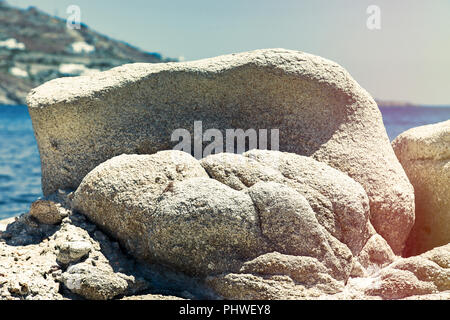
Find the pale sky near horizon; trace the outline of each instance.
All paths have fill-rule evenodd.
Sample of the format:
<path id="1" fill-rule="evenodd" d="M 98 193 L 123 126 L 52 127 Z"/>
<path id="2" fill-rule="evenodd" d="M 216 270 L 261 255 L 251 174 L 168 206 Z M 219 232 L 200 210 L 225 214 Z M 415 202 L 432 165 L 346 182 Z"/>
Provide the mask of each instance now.
<path id="1" fill-rule="evenodd" d="M 35 6 L 53 15 L 67 19 L 66 8 L 73 3 L 81 8 L 82 21 L 95 30 L 116 39 L 125 41 L 146 51 L 157 52 L 169 57 L 184 57 L 187 61 L 254 49 L 279 47 L 303 51 L 319 55 L 337 62 L 346 68 L 358 82 L 376 98 L 387 100 L 399 100 L 428 105 L 450 105 L 450 0 L 357 0 L 233 0 L 222 1 L 210 0 L 157 0 L 8 0 L 9 4 L 21 7 Z M 378 5 L 381 10 L 381 30 L 370 30 L 365 26 L 369 16 L 366 12 L 368 5 Z"/>

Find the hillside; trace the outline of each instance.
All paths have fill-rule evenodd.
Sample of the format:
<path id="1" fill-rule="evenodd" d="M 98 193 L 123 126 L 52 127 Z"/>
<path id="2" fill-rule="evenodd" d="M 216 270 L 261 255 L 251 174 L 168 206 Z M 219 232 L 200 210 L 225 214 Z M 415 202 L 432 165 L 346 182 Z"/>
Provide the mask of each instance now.
<path id="1" fill-rule="evenodd" d="M 15 8 L 0 1 L 0 104 L 16 105 L 25 103 L 25 98 L 29 90 L 45 82 L 59 77 L 85 75 L 93 72 L 106 70 L 126 63 L 141 62 L 156 63 L 174 61 L 170 59 L 164 59 L 160 54 L 144 52 L 125 43 L 111 39 L 94 31 L 83 25 L 80 30 L 72 30 L 67 28 L 65 20 L 53 17 L 33 7 L 25 10 Z"/>

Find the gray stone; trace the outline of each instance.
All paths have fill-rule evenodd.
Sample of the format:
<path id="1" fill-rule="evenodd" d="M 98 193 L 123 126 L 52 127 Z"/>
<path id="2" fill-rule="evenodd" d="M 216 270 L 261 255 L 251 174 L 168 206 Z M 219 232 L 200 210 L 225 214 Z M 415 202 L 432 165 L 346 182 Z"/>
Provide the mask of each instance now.
<path id="1" fill-rule="evenodd" d="M 56 225 L 61 223 L 64 217 L 63 213 L 61 211 L 63 210 L 60 204 L 52 201 L 44 200 L 38 200 L 33 202 L 30 209 L 30 215 L 37 219 L 39 222 L 50 225 Z"/>
<path id="2" fill-rule="evenodd" d="M 343 173 L 313 159 L 293 154 L 271 151 L 253 150 L 244 154 L 244 156 L 224 153 L 207 157 L 200 162 L 211 177 L 237 190 L 245 190 L 259 182 L 275 182 L 292 188 L 306 198 L 307 202 L 312 208 L 318 221 L 330 234 L 349 247 L 353 254 L 357 255 L 374 231 L 369 221 L 369 201 L 365 192 L 361 185 L 353 180 Z"/>
<path id="3" fill-rule="evenodd" d="M 222 174 L 218 162 L 222 156 L 211 156 L 200 162 L 187 154 L 176 151 L 165 151 L 149 156 L 120 156 L 109 160 L 92 171 L 83 181 L 74 196 L 74 208 L 87 216 L 120 241 L 138 259 L 169 266 L 187 274 L 203 276 L 239 270 L 242 263 L 261 254 L 275 250 L 288 255 L 315 257 L 330 269 L 329 273 L 337 279 L 346 281 L 352 269 L 352 252 L 347 246 L 351 247 L 357 256 L 370 235 L 369 209 L 367 197 L 362 187 L 346 175 L 310 158 L 271 151 L 256 151 L 243 155 L 224 155 L 226 167 L 234 166 L 235 172 L 224 178 L 213 179 Z M 280 158 L 278 170 L 271 166 L 274 157 Z M 313 211 L 308 200 L 314 203 L 317 212 Z M 180 167 L 183 162 L 184 171 L 175 169 Z M 238 187 L 242 181 L 246 183 L 245 187 Z M 209 176 L 199 163 L 208 170 Z M 176 157 L 180 163 L 173 162 Z M 254 155 L 258 160 L 250 159 Z M 304 192 L 308 198 L 299 193 Z"/>
<path id="4" fill-rule="evenodd" d="M 26 237 L 26 216 L 20 217 L 9 225 L 9 240 L 16 244 L 8 245 L 0 232 L 0 300 L 29 300 L 80 299 L 72 293 L 87 299 L 111 299 L 129 295 L 129 299 L 173 299 L 180 297 L 195 299 L 199 297 L 237 299 L 365 299 L 411 299 L 415 300 L 448 299 L 450 290 L 450 245 L 439 247 L 416 257 L 398 259 L 386 266 L 379 265 L 374 273 L 354 272 L 353 277 L 345 280 L 337 280 L 325 261 L 309 256 L 296 256 L 272 251 L 261 254 L 242 263 L 239 268 L 219 274 L 210 275 L 203 280 L 211 288 L 207 290 L 194 279 L 189 279 L 160 266 L 143 265 L 123 253 L 118 245 L 98 230 L 90 234 L 86 231 L 93 229 L 87 220 L 74 212 L 56 229 L 49 229 L 49 225 L 35 224 L 32 228 L 41 230 L 45 237 L 37 242 L 23 246 L 17 244 L 23 242 L 16 239 Z M 59 249 L 65 242 L 85 241 L 92 244 L 91 252 L 84 262 L 72 266 L 66 271 L 56 264 Z M 384 257 L 383 248 L 377 248 L 383 242 L 384 249 L 387 245 L 380 236 L 372 236 L 361 252 L 374 252 L 373 258 Z M 231 194 L 242 193 L 237 199 L 244 199 L 252 188 L 259 188 L 263 185 L 277 185 L 272 182 L 258 182 L 247 190 L 237 191 L 224 186 L 211 188 L 210 181 L 197 194 L 204 194 L 206 189 L 232 190 Z M 177 185 L 187 186 L 193 180 L 202 181 L 206 178 L 194 178 L 176 183 L 170 192 L 195 194 L 185 188 L 177 191 Z M 353 257 L 350 262 L 353 273 L 359 257 Z M 164 295 L 141 295 L 150 288 L 154 292 Z M 293 198 L 281 199 L 285 207 Z M 281 185 L 279 190 L 286 191 L 289 187 Z M 212 203 L 211 197 L 205 202 Z M 191 187 L 200 185 L 194 182 Z M 304 199 L 297 195 L 296 199 Z"/>
<path id="5" fill-rule="evenodd" d="M 372 297 L 379 299 L 406 299 L 425 300 L 434 298 L 440 299 L 448 295 L 450 288 L 450 244 L 445 246 L 439 247 L 418 256 L 407 258 L 398 258 L 393 262 L 385 267 L 381 267 L 367 276 L 356 278 L 350 278 L 346 285 L 346 289 L 333 296 L 333 299 L 369 299 Z"/>
<path id="6" fill-rule="evenodd" d="M 420 280 L 412 272 L 396 269 L 388 269 L 382 270 L 381 274 L 375 286 L 371 286 L 366 289 L 364 293 L 367 295 L 375 295 L 380 296 L 384 299 L 392 300 L 393 299 L 400 299 L 414 295 L 424 295 L 436 293 L 436 288 L 434 284 Z"/>
<path id="7" fill-rule="evenodd" d="M 59 300 L 76 298 L 61 286 L 62 276 L 67 265 L 60 263 L 62 251 L 65 251 L 66 262 L 75 263 L 80 255 L 88 255 L 83 265 L 90 265 L 89 273 L 94 277 L 99 274 L 103 279 L 112 277 L 113 283 L 128 284 L 124 295 L 136 295 L 149 286 L 138 269 L 143 267 L 122 252 L 119 246 L 113 244 L 106 238 L 91 237 L 86 230 L 92 229 L 93 225 L 88 222 L 80 223 L 81 219 L 79 215 L 73 213 L 56 228 L 43 224 L 36 224 L 32 227 L 27 224 L 29 215 L 20 217 L 9 225 L 7 238 L 5 242 L 4 234 L 0 233 L 0 300 L 6 299 L 23 300 Z M 86 295 L 89 299 L 106 295 L 100 289 L 100 293 L 92 293 L 92 296 Z M 80 281 L 88 273 L 78 273 Z M 34 229 L 30 242 L 28 233 Z M 70 279 L 75 279 L 75 275 L 71 275 Z M 91 278 L 88 282 L 96 280 Z M 42 234 L 38 238 L 36 234 Z M 102 270 L 97 272 L 95 269 Z M 116 274 L 121 280 L 117 279 Z M 96 290 L 94 286 L 92 291 Z"/>
<path id="8" fill-rule="evenodd" d="M 58 227 L 53 225 L 43 224 L 40 223 L 28 213 L 27 213 L 15 218 L 14 217 L 14 221 L 9 220 L 4 231 L 0 232 L 0 236 L 10 245 L 17 246 L 24 246 L 37 243 L 41 241 L 56 231 Z"/>
<path id="9" fill-rule="evenodd" d="M 249 189 L 249 193 L 259 212 L 261 229 L 263 234 L 274 245 L 276 250 L 282 253 L 297 256 L 311 256 L 316 258 L 326 266 L 330 268 L 330 272 L 336 279 L 345 280 L 350 276 L 352 254 L 348 248 L 328 233 L 318 222 L 313 211 L 304 197 L 294 190 L 288 187 L 272 182 L 267 183 L 261 182 Z"/>
<path id="10" fill-rule="evenodd" d="M 139 258 L 145 260 L 149 257 L 148 240 L 148 220 L 154 210 L 159 198 L 163 193 L 168 192 L 173 188 L 174 182 L 194 177 L 209 177 L 204 170 L 194 158 L 185 153 L 177 151 L 164 151 L 153 155 L 125 155 L 114 158 L 100 165 L 87 176 L 74 195 L 73 205 L 75 209 L 83 213 L 99 226 L 120 241 L 127 250 Z"/>
<path id="11" fill-rule="evenodd" d="M 280 150 L 310 156 L 346 173 L 364 187 L 370 200 L 372 222 L 375 228 L 388 242 L 397 254 L 401 252 L 414 220 L 414 203 L 413 190 L 393 152 L 383 124 L 381 114 L 375 102 L 367 92 L 359 86 L 343 68 L 331 61 L 301 52 L 281 49 L 267 49 L 184 63 L 154 64 L 133 64 L 120 67 L 88 77 L 62 78 L 46 83 L 31 92 L 27 100 L 41 155 L 44 194 L 50 194 L 59 189 L 76 189 L 87 174 L 98 165 L 115 156 L 125 153 L 149 154 L 175 147 L 170 135 L 177 128 L 191 129 L 195 121 L 203 121 L 203 129 L 216 128 L 222 131 L 230 128 L 280 129 Z"/>
<path id="12" fill-rule="evenodd" d="M 127 281 L 113 272 L 109 272 L 98 268 L 96 268 L 91 265 L 81 263 L 70 267 L 62 276 L 62 280 L 65 286 L 72 292 L 90 300 L 109 300 L 124 293 L 128 286 Z"/>
<path id="13" fill-rule="evenodd" d="M 259 217 L 250 197 L 244 193 L 236 191 L 214 180 L 206 178 L 193 178 L 175 184 L 173 191 L 164 194 L 149 219 L 148 232 L 149 249 L 156 262 L 170 265 L 186 273 L 196 275 L 205 275 L 238 269 L 244 260 L 254 257 L 266 250 L 266 242 L 259 227 Z"/>
<path id="14" fill-rule="evenodd" d="M 392 143 L 394 150 L 415 190 L 416 220 L 407 242 L 407 247 L 405 251 L 406 256 L 416 255 L 450 242 L 450 124 L 450 120 L 439 123 L 410 129 L 397 137 Z"/>
<path id="15" fill-rule="evenodd" d="M 338 281 L 329 275 L 329 269 L 316 259 L 311 257 L 301 256 L 284 255 L 277 252 L 272 252 L 258 257 L 245 263 L 239 271 L 239 273 L 228 273 L 214 276 L 210 276 L 205 280 L 213 289 L 223 297 L 227 299 L 255 300 L 278 299 L 307 299 L 316 298 L 322 295 L 334 294 L 340 292 L 344 289 L 344 282 Z"/>
<path id="16" fill-rule="evenodd" d="M 61 245 L 57 257 L 57 261 L 63 265 L 67 265 L 71 263 L 78 262 L 82 258 L 87 256 L 92 249 L 91 243 L 87 241 L 74 241 L 70 242 L 66 242 Z"/>
<path id="17" fill-rule="evenodd" d="M 393 262 L 397 258 L 390 247 L 385 240 L 380 235 L 376 234 L 369 239 L 364 247 L 358 256 L 358 262 L 365 268 L 378 268 L 383 267 Z"/>

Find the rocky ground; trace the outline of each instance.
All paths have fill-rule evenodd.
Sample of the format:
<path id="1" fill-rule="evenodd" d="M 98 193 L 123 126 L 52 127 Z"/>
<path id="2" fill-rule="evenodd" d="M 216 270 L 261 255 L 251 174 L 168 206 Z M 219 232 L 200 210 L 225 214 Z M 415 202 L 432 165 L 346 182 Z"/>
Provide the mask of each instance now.
<path id="1" fill-rule="evenodd" d="M 40 206 L 36 206 L 28 213 L 16 218 L 0 221 L 0 300 L 43 300 L 85 299 L 104 300 L 115 298 L 131 300 L 136 299 L 145 299 L 154 300 L 208 298 L 211 294 L 195 281 L 175 272 L 156 266 L 143 265 L 124 253 L 118 243 L 108 237 L 82 215 L 73 213 L 65 207 L 66 203 L 40 201 Z M 53 225 L 43 224 L 38 220 L 48 220 L 50 215 L 53 220 Z M 47 210 L 43 207 L 45 202 Z"/>
<path id="2" fill-rule="evenodd" d="M 0 222 L 0 299 L 54 300 L 67 299 L 91 299 L 95 300 L 126 299 L 158 300 L 177 299 L 331 299 L 450 299 L 450 245 L 436 248 L 417 257 L 403 258 L 394 255 L 384 240 L 374 233 L 356 256 L 347 261 L 347 265 L 333 266 L 340 259 L 314 252 L 314 248 L 304 249 L 317 258 L 289 254 L 289 249 L 278 248 L 282 253 L 268 249 L 245 262 L 236 269 L 224 272 L 203 272 L 208 276 L 189 276 L 158 264 L 139 261 L 125 253 L 130 251 L 104 233 L 98 226 L 76 211 L 72 210 L 74 194 L 60 191 L 55 195 L 32 204 L 30 212 L 19 217 Z M 196 254 L 203 257 L 202 252 L 190 251 L 195 266 L 189 266 L 190 260 L 175 260 L 174 265 L 189 271 L 201 267 L 201 262 L 195 261 Z M 222 170 L 215 165 L 222 163 L 213 158 L 205 161 L 205 165 L 218 175 Z M 198 240 L 190 235 L 179 234 L 186 246 Z M 205 258 L 215 262 L 219 261 L 213 248 Z M 169 252 L 172 239 L 177 238 L 177 234 L 164 236 Z M 224 264 L 226 269 L 235 264 L 227 262 L 233 258 L 226 255 Z M 259 173 L 252 172 L 246 179 L 262 178 Z M 289 194 L 289 190 L 283 190 L 283 185 L 277 185 L 281 193 Z M 240 182 L 228 174 L 228 181 Z M 291 236 L 290 243 L 296 245 L 296 238 Z M 347 277 L 341 273 L 348 269 L 350 273 Z M 273 200 L 266 193 L 268 204 Z M 165 261 L 170 262 L 170 254 Z M 311 193 L 309 201 L 314 199 Z"/>
<path id="3" fill-rule="evenodd" d="M 8 231 L 1 233 L 0 248 L 0 300 L 22 300 L 113 299 L 136 300 L 211 299 L 217 299 L 221 297 L 213 294 L 200 284 L 178 273 L 156 267 L 149 267 L 124 254 L 118 243 L 109 238 L 79 214 L 72 214 L 62 220 L 61 225 L 55 226 L 42 225 L 28 215 L 24 215 L 8 226 Z M 351 277 L 345 285 L 337 285 L 335 289 L 337 293 L 325 295 L 317 291 L 315 299 L 365 299 L 450 300 L 450 245 L 430 252 L 424 256 L 405 259 L 397 259 L 395 263 L 378 270 L 373 270 L 373 274 L 365 277 Z M 269 289 L 266 298 L 279 297 L 279 290 L 286 292 L 283 299 L 309 299 L 314 298 L 304 294 L 291 278 L 282 279 L 281 286 L 274 267 L 274 275 L 268 270 L 260 273 L 259 277 L 272 278 L 273 288 L 261 288 L 257 276 L 247 274 L 240 277 L 228 277 L 230 281 L 238 281 L 245 285 L 254 283 L 254 290 Z M 227 291 L 230 298 L 250 298 L 248 288 L 244 294 L 238 292 L 240 287 L 228 286 L 233 292 Z M 290 266 L 293 273 L 299 267 Z M 281 258 L 275 252 L 273 258 Z M 6 224 L 5 220 L 1 226 L 5 229 Z"/>

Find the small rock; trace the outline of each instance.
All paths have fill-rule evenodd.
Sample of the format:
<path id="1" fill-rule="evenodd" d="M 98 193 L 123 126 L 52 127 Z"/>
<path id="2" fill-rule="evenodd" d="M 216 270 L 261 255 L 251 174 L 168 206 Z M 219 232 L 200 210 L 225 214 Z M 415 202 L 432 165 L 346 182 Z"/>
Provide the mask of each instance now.
<path id="1" fill-rule="evenodd" d="M 57 261 L 63 265 L 67 265 L 71 263 L 77 262 L 88 254 L 92 250 L 92 246 L 90 242 L 86 241 L 74 241 L 72 242 L 66 242 L 62 244 L 59 250 L 57 257 Z"/>
<path id="2" fill-rule="evenodd" d="M 65 286 L 72 292 L 90 300 L 109 300 L 124 293 L 127 289 L 128 285 L 127 281 L 114 272 L 97 268 L 84 263 L 80 263 L 69 268 L 62 276 L 62 280 Z"/>
<path id="3" fill-rule="evenodd" d="M 121 273 L 117 273 L 118 276 L 126 281 L 127 281 L 128 286 L 126 292 L 123 294 L 131 296 L 136 295 L 148 289 L 149 289 L 150 285 L 149 284 L 145 279 L 141 278 L 137 278 L 133 276 L 126 275 Z"/>
<path id="4" fill-rule="evenodd" d="M 8 291 L 12 294 L 23 296 L 26 296 L 29 292 L 29 287 L 27 283 L 15 281 L 9 284 Z"/>
<path id="5" fill-rule="evenodd" d="M 376 285 L 369 288 L 365 291 L 365 295 L 378 295 L 385 299 L 400 299 L 414 295 L 423 295 L 436 293 L 436 286 L 431 282 L 427 282 L 420 280 L 411 272 L 403 270 L 398 270 L 390 268 L 381 271 L 381 276 Z"/>
<path id="6" fill-rule="evenodd" d="M 37 219 L 41 223 L 51 225 L 56 225 L 61 223 L 63 219 L 63 215 L 60 212 L 60 205 L 52 201 L 43 200 L 39 200 L 34 202 L 31 206 L 30 215 Z"/>
<path id="7" fill-rule="evenodd" d="M 367 276 L 366 271 L 364 268 L 356 258 L 353 258 L 353 264 L 351 272 L 350 277 L 356 278 L 358 277 L 362 277 L 362 278 Z"/>

